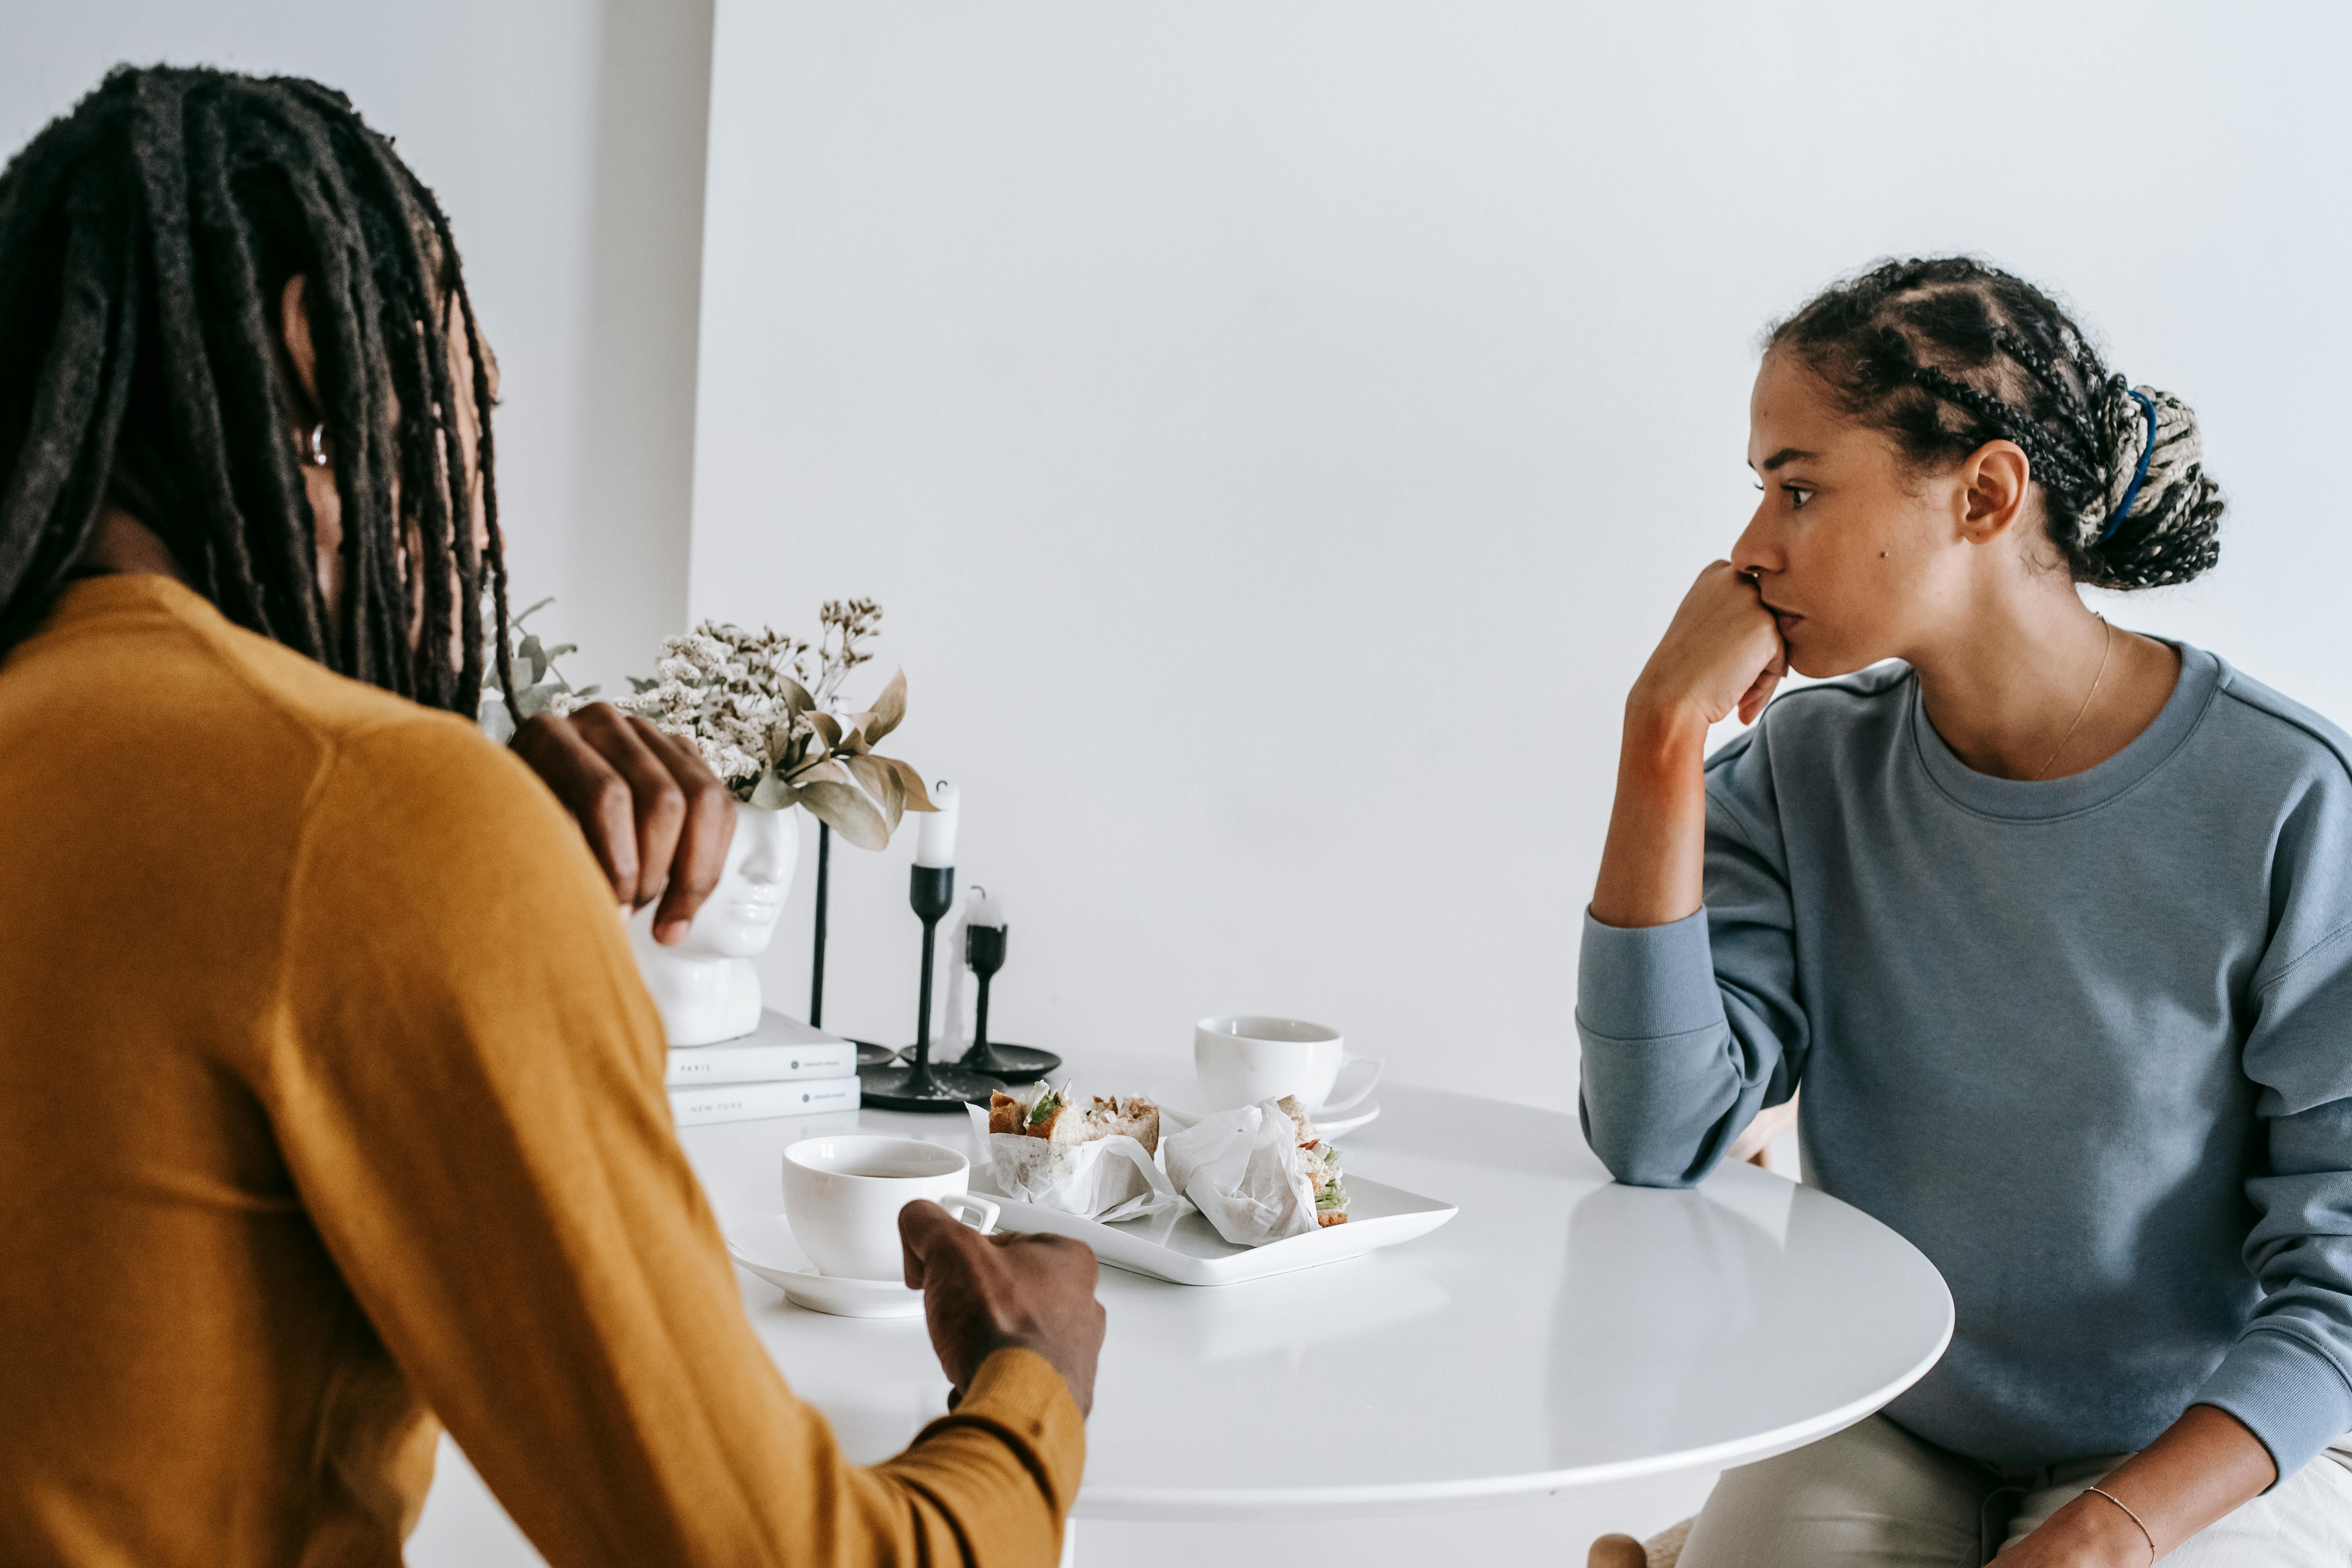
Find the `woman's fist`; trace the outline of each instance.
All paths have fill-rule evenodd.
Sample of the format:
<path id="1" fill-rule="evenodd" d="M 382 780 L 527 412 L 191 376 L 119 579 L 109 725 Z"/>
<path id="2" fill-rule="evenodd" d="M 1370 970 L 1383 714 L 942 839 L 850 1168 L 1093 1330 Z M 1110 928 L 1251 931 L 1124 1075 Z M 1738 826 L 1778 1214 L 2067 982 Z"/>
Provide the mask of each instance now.
<path id="1" fill-rule="evenodd" d="M 1667 717 L 1688 715 L 1710 725 L 1737 711 L 1743 722 L 1753 721 L 1787 671 L 1787 649 L 1773 615 L 1763 604 L 1754 582 L 1720 559 L 1705 567 L 1687 594 L 1631 693 L 1628 706 Z"/>

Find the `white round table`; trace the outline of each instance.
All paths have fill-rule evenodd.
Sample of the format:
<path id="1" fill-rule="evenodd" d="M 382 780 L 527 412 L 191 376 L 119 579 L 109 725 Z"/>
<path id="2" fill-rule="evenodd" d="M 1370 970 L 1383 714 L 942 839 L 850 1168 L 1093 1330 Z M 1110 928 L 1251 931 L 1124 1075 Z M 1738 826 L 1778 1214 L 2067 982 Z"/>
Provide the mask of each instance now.
<path id="1" fill-rule="evenodd" d="M 1459 1215 L 1427 1237 L 1351 1261 L 1227 1288 L 1183 1288 L 1105 1268 L 1097 1292 L 1109 1316 L 1077 1519 L 1287 1521 L 1467 1508 L 1526 1496 L 1749 1462 L 1823 1436 L 1875 1411 L 1928 1371 L 1950 1338 L 1953 1305 L 1939 1275 L 1916 1248 L 1853 1207 L 1750 1166 L 1726 1168 L 1690 1192 L 1613 1185 L 1570 1116 L 1447 1092 L 1382 1085 L 1383 1116 L 1339 1142 L 1349 1171 L 1459 1205 Z M 738 1269 L 751 1321 L 794 1389 L 826 1413 L 856 1461 L 894 1454 L 944 1406 L 946 1389 L 920 1321 L 832 1318 L 785 1303 L 777 1289 Z M 800 1137 L 858 1128 L 922 1137 L 970 1152 L 966 1120 L 867 1110 L 850 1115 L 693 1128 L 681 1135 L 724 1226 L 781 1210 L 780 1152 Z M 1190 1072 L 1184 1061 L 1100 1055 L 1071 1061 L 1078 1089 L 1135 1092 Z"/>

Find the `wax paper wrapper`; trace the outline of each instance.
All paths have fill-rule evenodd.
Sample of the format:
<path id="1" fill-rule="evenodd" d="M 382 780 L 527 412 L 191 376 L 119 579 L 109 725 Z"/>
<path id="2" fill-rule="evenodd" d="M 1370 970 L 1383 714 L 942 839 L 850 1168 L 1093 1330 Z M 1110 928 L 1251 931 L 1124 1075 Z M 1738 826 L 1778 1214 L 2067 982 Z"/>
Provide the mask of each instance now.
<path id="1" fill-rule="evenodd" d="M 1186 1202 L 1137 1138 L 1119 1135 L 1071 1143 L 1018 1134 L 991 1133 L 987 1109 L 968 1104 L 977 1149 L 999 1194 L 1016 1200 L 1105 1223 L 1138 1219 L 1183 1206 Z"/>
<path id="2" fill-rule="evenodd" d="M 1272 1100 L 1202 1117 L 1192 1126 L 1161 1141 L 1169 1180 L 1206 1215 L 1222 1237 L 1233 1245 L 1254 1246 L 1318 1230 L 1313 1194 L 1297 1142 L 1296 1124 Z"/>

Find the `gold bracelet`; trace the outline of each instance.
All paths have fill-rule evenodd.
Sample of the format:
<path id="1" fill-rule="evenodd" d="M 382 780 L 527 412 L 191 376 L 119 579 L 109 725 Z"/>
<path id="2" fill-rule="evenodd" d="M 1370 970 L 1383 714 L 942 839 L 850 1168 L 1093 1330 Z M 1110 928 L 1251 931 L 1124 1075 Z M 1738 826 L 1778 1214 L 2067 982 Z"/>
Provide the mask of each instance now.
<path id="1" fill-rule="evenodd" d="M 2152 1564 L 2157 1561 L 2158 1553 L 2152 1534 L 2136 1512 L 2111 1494 L 2095 1485 L 2084 1489 L 2087 1492 L 2100 1496 L 2123 1511 L 2141 1531 L 2150 1548 Z"/>

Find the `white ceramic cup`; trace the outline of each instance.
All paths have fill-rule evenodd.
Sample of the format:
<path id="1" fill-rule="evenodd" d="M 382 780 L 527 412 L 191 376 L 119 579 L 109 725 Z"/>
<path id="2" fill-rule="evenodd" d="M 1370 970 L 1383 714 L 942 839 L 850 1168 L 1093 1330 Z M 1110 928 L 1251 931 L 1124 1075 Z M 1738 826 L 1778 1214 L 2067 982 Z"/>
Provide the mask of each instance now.
<path id="1" fill-rule="evenodd" d="M 1336 1029 L 1305 1021 L 1267 1016 L 1240 1016 L 1202 1018 L 1195 1027 L 1195 1068 L 1211 1110 L 1221 1110 L 1293 1095 L 1311 1111 L 1336 1109 L 1326 1105 L 1346 1057 L 1344 1038 Z M 1347 1101 L 1350 1106 L 1370 1092 L 1369 1082 Z"/>
<path id="2" fill-rule="evenodd" d="M 970 1160 L 954 1150 L 919 1140 L 876 1135 L 850 1135 L 805 1139 L 785 1149 L 782 1162 L 784 1212 L 796 1243 L 820 1273 L 834 1278 L 904 1280 L 903 1250 L 898 1226 L 898 1213 L 910 1202 L 930 1199 L 986 1235 L 997 1221 L 999 1206 L 968 1193 Z"/>

